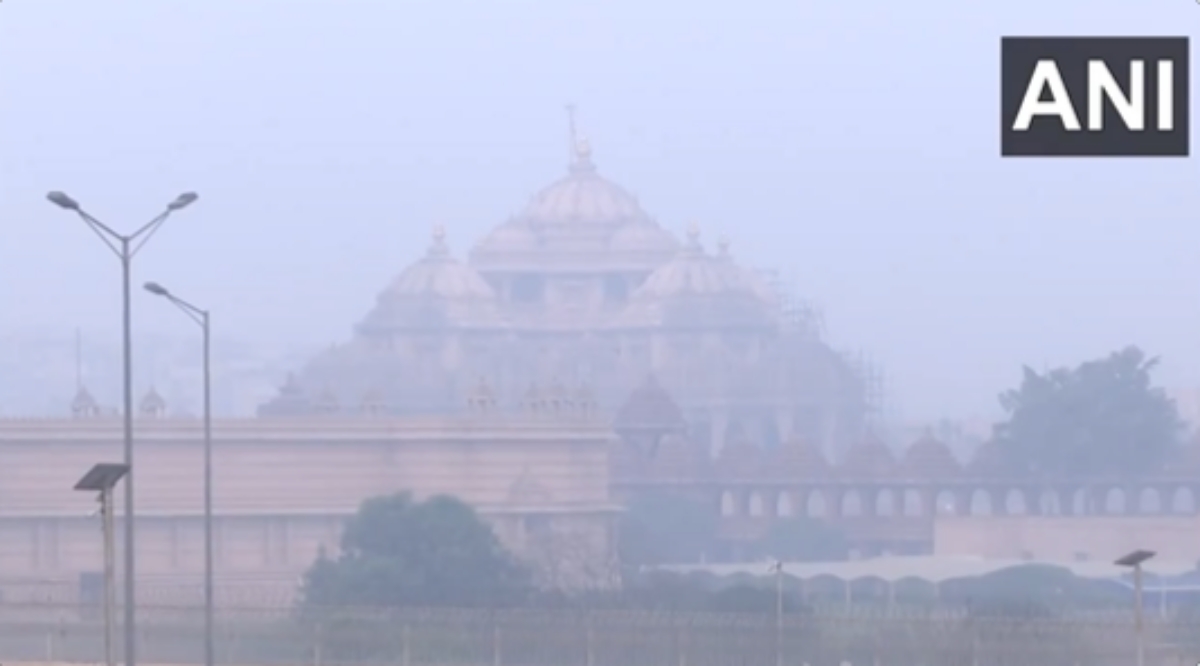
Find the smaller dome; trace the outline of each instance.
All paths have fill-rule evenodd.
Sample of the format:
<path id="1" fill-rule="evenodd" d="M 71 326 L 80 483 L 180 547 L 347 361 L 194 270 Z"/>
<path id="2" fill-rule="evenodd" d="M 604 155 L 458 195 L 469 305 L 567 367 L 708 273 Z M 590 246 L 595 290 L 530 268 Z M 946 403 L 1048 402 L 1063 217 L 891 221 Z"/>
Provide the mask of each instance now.
<path id="1" fill-rule="evenodd" d="M 693 225 L 689 228 L 687 244 L 675 259 L 653 272 L 637 290 L 633 297 L 640 299 L 666 299 L 691 296 L 712 297 L 740 297 L 758 300 L 759 296 L 745 273 L 732 262 L 720 257 L 714 257 L 706 253 L 700 243 L 698 229 Z"/>
<path id="2" fill-rule="evenodd" d="M 626 437 L 639 434 L 660 436 L 685 431 L 687 423 L 679 406 L 653 375 L 649 375 L 643 383 L 631 393 L 625 402 L 618 410 L 614 420 L 614 430 Z"/>
<path id="3" fill-rule="evenodd" d="M 914 443 L 905 451 L 901 463 L 901 468 L 905 476 L 920 479 L 938 479 L 956 476 L 961 473 L 962 467 L 946 445 L 928 433 Z"/>
<path id="4" fill-rule="evenodd" d="M 610 240 L 610 249 L 615 252 L 626 253 L 653 253 L 670 255 L 679 252 L 679 243 L 671 233 L 653 223 L 637 223 L 626 225 L 617 230 Z"/>
<path id="5" fill-rule="evenodd" d="M 381 295 L 380 299 L 415 297 L 432 297 L 451 300 L 491 300 L 495 298 L 495 291 L 476 271 L 452 258 L 445 241 L 445 231 L 439 226 L 434 230 L 432 243 L 425 257 L 403 271 Z"/>
<path id="6" fill-rule="evenodd" d="M 792 479 L 807 479 L 824 478 L 830 473 L 830 467 L 829 462 L 818 448 L 812 445 L 806 440 L 793 436 L 779 447 L 773 455 L 773 467 L 780 476 Z"/>
<path id="7" fill-rule="evenodd" d="M 853 476 L 878 478 L 889 476 L 895 471 L 896 461 L 891 452 L 881 440 L 872 435 L 868 435 L 858 443 L 850 447 L 840 468 L 848 475 Z"/>
<path id="8" fill-rule="evenodd" d="M 526 253 L 535 251 L 539 249 L 540 242 L 536 233 L 529 228 L 530 227 L 511 221 L 496 228 L 472 249 L 472 256 L 487 254 Z"/>

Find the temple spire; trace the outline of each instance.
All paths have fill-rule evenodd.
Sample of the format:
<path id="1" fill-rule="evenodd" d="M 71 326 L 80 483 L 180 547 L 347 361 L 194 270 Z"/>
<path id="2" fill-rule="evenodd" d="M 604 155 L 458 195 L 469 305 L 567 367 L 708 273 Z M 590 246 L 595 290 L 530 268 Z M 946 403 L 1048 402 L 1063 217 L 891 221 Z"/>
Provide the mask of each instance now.
<path id="1" fill-rule="evenodd" d="M 578 138 L 576 122 L 576 105 L 572 103 L 568 103 L 565 108 L 567 113 L 569 135 L 568 136 L 568 156 L 571 164 L 575 162 L 578 144 Z"/>
<path id="2" fill-rule="evenodd" d="M 568 113 L 569 145 L 569 170 L 571 174 L 580 174 L 593 172 L 595 168 L 591 158 L 591 148 L 587 138 L 579 134 L 576 121 L 576 108 L 574 104 L 568 104 L 566 108 Z"/>

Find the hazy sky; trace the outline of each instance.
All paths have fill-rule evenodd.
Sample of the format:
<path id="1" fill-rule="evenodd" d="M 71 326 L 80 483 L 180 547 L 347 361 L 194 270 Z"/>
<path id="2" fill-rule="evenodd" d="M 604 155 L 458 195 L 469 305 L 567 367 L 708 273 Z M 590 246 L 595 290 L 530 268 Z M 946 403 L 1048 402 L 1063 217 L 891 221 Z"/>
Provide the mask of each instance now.
<path id="1" fill-rule="evenodd" d="M 1200 174 L 1193 160 L 1002 160 L 997 156 L 1000 35 L 1200 34 L 1200 6 L 1193 0 L 1065 0 L 1016 2 L 688 2 L 529 0 L 3 0 L 0 10 L 0 329 L 118 329 L 118 265 L 81 223 L 44 202 L 46 190 L 64 189 L 110 225 L 132 230 L 182 190 L 196 190 L 202 200 L 170 223 L 138 259 L 136 281 L 155 279 L 214 311 L 215 324 L 231 336 L 295 346 L 343 339 L 388 280 L 424 251 L 432 224 L 444 223 L 457 254 L 566 169 L 565 102 L 575 102 L 601 172 L 634 192 L 661 223 L 677 231 L 695 219 L 709 242 L 726 233 L 744 262 L 784 269 L 802 293 L 820 303 L 837 346 L 866 349 L 887 367 L 893 396 L 911 418 L 989 413 L 998 391 L 1018 380 L 1020 365 L 1070 364 L 1132 342 L 1164 357 L 1163 383 L 1200 385 L 1200 231 L 1195 224 Z M 176 312 L 139 294 L 135 325 L 145 330 L 195 334 Z"/>

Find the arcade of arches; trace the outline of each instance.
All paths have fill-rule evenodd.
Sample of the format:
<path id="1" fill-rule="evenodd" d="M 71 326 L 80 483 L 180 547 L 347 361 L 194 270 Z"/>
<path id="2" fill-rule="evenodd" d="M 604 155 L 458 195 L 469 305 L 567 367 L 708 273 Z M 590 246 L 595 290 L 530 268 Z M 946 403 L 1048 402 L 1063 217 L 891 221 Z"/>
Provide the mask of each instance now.
<path id="1" fill-rule="evenodd" d="M 944 444 L 926 435 L 897 456 L 878 439 L 866 438 L 850 447 L 842 461 L 829 461 L 818 448 L 794 438 L 771 450 L 737 437 L 714 456 L 689 442 L 683 417 L 655 385 L 648 385 L 635 394 L 618 415 L 617 429 L 625 443 L 614 460 L 614 481 L 619 496 L 671 489 L 710 504 L 721 516 L 723 535 L 734 541 L 759 538 L 774 520 L 796 516 L 819 518 L 839 527 L 860 553 L 924 554 L 933 551 L 934 528 L 938 520 L 995 517 L 1155 518 L 1195 516 L 1200 508 L 1200 447 L 1193 445 L 1183 461 L 1150 479 L 1023 477 L 1002 472 L 993 448 L 985 445 L 967 463 L 960 462 Z"/>

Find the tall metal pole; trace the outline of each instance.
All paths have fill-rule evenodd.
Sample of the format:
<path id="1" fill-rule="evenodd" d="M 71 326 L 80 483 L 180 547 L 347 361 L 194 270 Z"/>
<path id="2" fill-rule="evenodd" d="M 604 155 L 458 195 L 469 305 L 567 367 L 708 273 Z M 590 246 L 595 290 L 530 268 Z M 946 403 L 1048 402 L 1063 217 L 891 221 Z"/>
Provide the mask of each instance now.
<path id="1" fill-rule="evenodd" d="M 78 202 L 63 192 L 53 191 L 47 194 L 47 199 L 58 207 L 77 214 L 118 257 L 122 266 L 123 394 L 124 463 L 127 469 L 125 482 L 124 623 L 125 662 L 127 666 L 136 666 L 135 521 L 133 474 L 133 425 L 131 268 L 133 259 L 137 253 L 172 214 L 194 203 L 199 198 L 193 191 L 181 194 L 168 204 L 163 212 L 131 233 L 121 234 L 83 210 Z"/>
<path id="2" fill-rule="evenodd" d="M 203 473 L 204 497 L 203 501 L 204 543 L 205 554 L 204 561 L 205 618 L 204 638 L 205 666 L 213 666 L 215 660 L 214 615 L 214 545 L 212 500 L 213 490 L 212 433 L 211 374 L 211 336 L 210 313 L 176 296 L 157 282 L 147 282 L 143 287 L 150 293 L 167 299 L 202 328 L 203 360 Z"/>
<path id="3" fill-rule="evenodd" d="M 212 420 L 211 397 L 211 364 L 210 360 L 211 338 L 210 317 L 207 311 L 200 312 L 203 332 L 203 408 L 204 430 L 204 522 L 205 560 L 205 666 L 214 666 L 215 657 L 214 632 L 214 578 L 212 489 Z"/>
<path id="4" fill-rule="evenodd" d="M 123 462 L 129 469 L 124 480 L 125 498 L 124 542 L 124 652 L 126 666 L 136 666 L 136 654 L 135 537 L 135 519 L 133 471 L 133 400 L 131 270 L 133 255 L 130 244 L 132 239 L 127 236 L 120 238 L 120 256 L 122 268 L 123 390 Z"/>
<path id="5" fill-rule="evenodd" d="M 116 599 L 114 523 L 112 494 L 112 488 L 101 490 L 100 499 L 102 519 L 104 574 L 104 628 L 105 660 L 106 666 L 115 666 L 114 646 L 115 648 L 114 622 Z"/>
<path id="6" fill-rule="evenodd" d="M 776 659 L 776 666 L 783 666 L 784 659 L 783 640 L 784 629 L 783 616 L 783 567 L 781 561 L 776 568 Z"/>
<path id="7" fill-rule="evenodd" d="M 1143 578 L 1141 565 L 1137 563 L 1134 567 L 1135 620 L 1136 660 L 1136 666 L 1145 666 L 1144 641 L 1143 614 Z"/>

